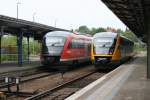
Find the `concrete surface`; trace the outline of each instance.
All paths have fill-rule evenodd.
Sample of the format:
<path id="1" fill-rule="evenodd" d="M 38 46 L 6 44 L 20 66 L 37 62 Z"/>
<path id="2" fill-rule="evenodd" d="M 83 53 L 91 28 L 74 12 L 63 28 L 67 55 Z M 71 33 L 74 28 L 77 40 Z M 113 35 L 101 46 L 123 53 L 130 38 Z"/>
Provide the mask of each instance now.
<path id="1" fill-rule="evenodd" d="M 77 92 L 71 96 L 66 99 L 67 100 L 150 100 L 150 80 L 147 80 L 146 75 L 146 68 L 147 64 L 146 59 L 146 53 L 142 53 L 138 55 L 135 60 L 129 63 L 122 65 L 113 71 L 105 75 L 101 78 L 97 80 L 91 84 Z"/>
<path id="2" fill-rule="evenodd" d="M 0 74 L 8 72 L 18 71 L 30 69 L 37 68 L 41 66 L 41 64 L 38 60 L 38 62 L 36 62 L 29 64 L 24 64 L 21 66 L 19 66 L 15 63 L 6 63 L 0 64 Z"/>
<path id="3" fill-rule="evenodd" d="M 147 59 L 146 54 L 145 55 L 141 56 L 143 55 L 138 56 L 138 58 L 135 62 L 134 66 L 134 70 L 130 76 L 124 84 L 120 89 L 116 95 L 114 96 L 112 100 L 150 100 L 150 80 L 146 78 L 147 63 Z"/>

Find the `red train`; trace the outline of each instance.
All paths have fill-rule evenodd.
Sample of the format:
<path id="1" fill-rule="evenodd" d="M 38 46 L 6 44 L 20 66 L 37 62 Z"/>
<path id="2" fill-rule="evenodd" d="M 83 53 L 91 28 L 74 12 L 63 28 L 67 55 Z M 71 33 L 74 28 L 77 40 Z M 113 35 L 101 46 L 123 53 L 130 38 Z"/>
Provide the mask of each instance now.
<path id="1" fill-rule="evenodd" d="M 43 39 L 42 46 L 41 60 L 43 65 L 64 65 L 62 64 L 69 65 L 74 65 L 82 62 L 89 61 L 90 61 L 91 51 L 91 45 L 92 37 L 90 36 L 77 33 L 70 32 L 64 31 L 51 31 L 53 32 L 48 32 L 44 37 Z M 55 66 L 48 66 L 51 67 L 57 67 Z"/>

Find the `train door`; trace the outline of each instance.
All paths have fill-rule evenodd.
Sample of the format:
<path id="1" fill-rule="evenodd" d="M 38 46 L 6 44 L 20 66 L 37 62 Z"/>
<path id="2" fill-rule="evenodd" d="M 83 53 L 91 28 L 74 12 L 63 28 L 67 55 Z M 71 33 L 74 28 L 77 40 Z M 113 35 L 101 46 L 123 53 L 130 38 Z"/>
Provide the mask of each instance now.
<path id="1" fill-rule="evenodd" d="M 88 51 L 89 53 L 88 48 L 88 44 L 86 42 L 84 46 L 85 52 L 85 57 L 89 56 L 88 55 Z"/>

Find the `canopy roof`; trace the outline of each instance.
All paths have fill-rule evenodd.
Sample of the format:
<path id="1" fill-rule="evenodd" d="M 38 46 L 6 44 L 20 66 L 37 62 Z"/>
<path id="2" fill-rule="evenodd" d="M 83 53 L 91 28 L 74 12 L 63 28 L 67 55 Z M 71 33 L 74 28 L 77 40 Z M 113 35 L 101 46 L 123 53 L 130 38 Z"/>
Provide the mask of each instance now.
<path id="1" fill-rule="evenodd" d="M 122 22 L 127 25 L 129 29 L 133 31 L 139 38 L 141 38 L 142 41 L 146 42 L 147 38 L 147 33 L 146 35 L 147 31 L 146 32 L 147 25 L 147 21 L 148 21 L 150 17 L 149 13 L 150 9 L 150 0 L 102 0 L 107 6 L 109 8 L 118 16 L 116 17 L 119 17 Z"/>
<path id="2" fill-rule="evenodd" d="M 1 30 L 2 28 L 5 33 L 9 33 L 15 35 L 19 34 L 21 32 L 25 33 L 22 35 L 26 36 L 26 34 L 31 34 L 29 35 L 35 38 L 40 40 L 45 34 L 46 33 L 50 31 L 68 31 L 70 30 L 66 30 L 58 28 L 57 28 L 42 24 L 34 22 L 24 20 L 20 19 L 18 19 L 6 16 L 0 15 L 0 24 Z"/>

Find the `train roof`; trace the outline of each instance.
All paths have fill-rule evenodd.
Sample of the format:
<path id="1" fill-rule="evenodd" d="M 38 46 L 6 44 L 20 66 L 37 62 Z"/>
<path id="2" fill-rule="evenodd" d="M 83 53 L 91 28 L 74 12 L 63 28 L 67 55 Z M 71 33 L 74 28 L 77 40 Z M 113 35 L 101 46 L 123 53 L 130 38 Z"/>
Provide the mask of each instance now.
<path id="1" fill-rule="evenodd" d="M 89 34 L 77 32 L 74 32 L 75 36 L 76 34 L 78 38 L 91 39 L 92 39 L 92 36 Z"/>
<path id="2" fill-rule="evenodd" d="M 92 35 L 85 33 L 77 32 L 73 32 L 78 35 L 82 35 L 90 37 L 92 37 Z"/>
<path id="3" fill-rule="evenodd" d="M 118 34 L 119 33 L 109 32 L 99 32 L 101 33 L 96 33 L 93 37 L 93 38 L 102 37 L 110 37 L 115 38 Z"/>
<path id="4" fill-rule="evenodd" d="M 124 36 L 117 33 L 111 32 L 99 32 L 101 33 L 96 33 L 93 37 L 93 38 L 102 37 L 110 37 L 114 38 L 118 35 L 120 35 L 120 38 L 121 36 L 124 40 L 128 41 L 133 42 L 133 41 Z"/>
<path id="5" fill-rule="evenodd" d="M 120 35 L 121 37 L 131 42 L 134 42 L 132 40 L 122 35 Z"/>
<path id="6" fill-rule="evenodd" d="M 46 33 L 47 34 L 43 37 L 56 36 L 62 36 L 67 37 L 69 35 L 73 37 L 82 38 L 91 39 L 91 36 L 83 34 L 78 34 L 77 32 L 73 32 L 63 31 L 53 31 Z"/>
<path id="7" fill-rule="evenodd" d="M 65 37 L 71 34 L 74 34 L 72 32 L 64 31 L 53 31 L 46 33 L 47 34 L 43 37 L 56 36 L 64 36 Z"/>

